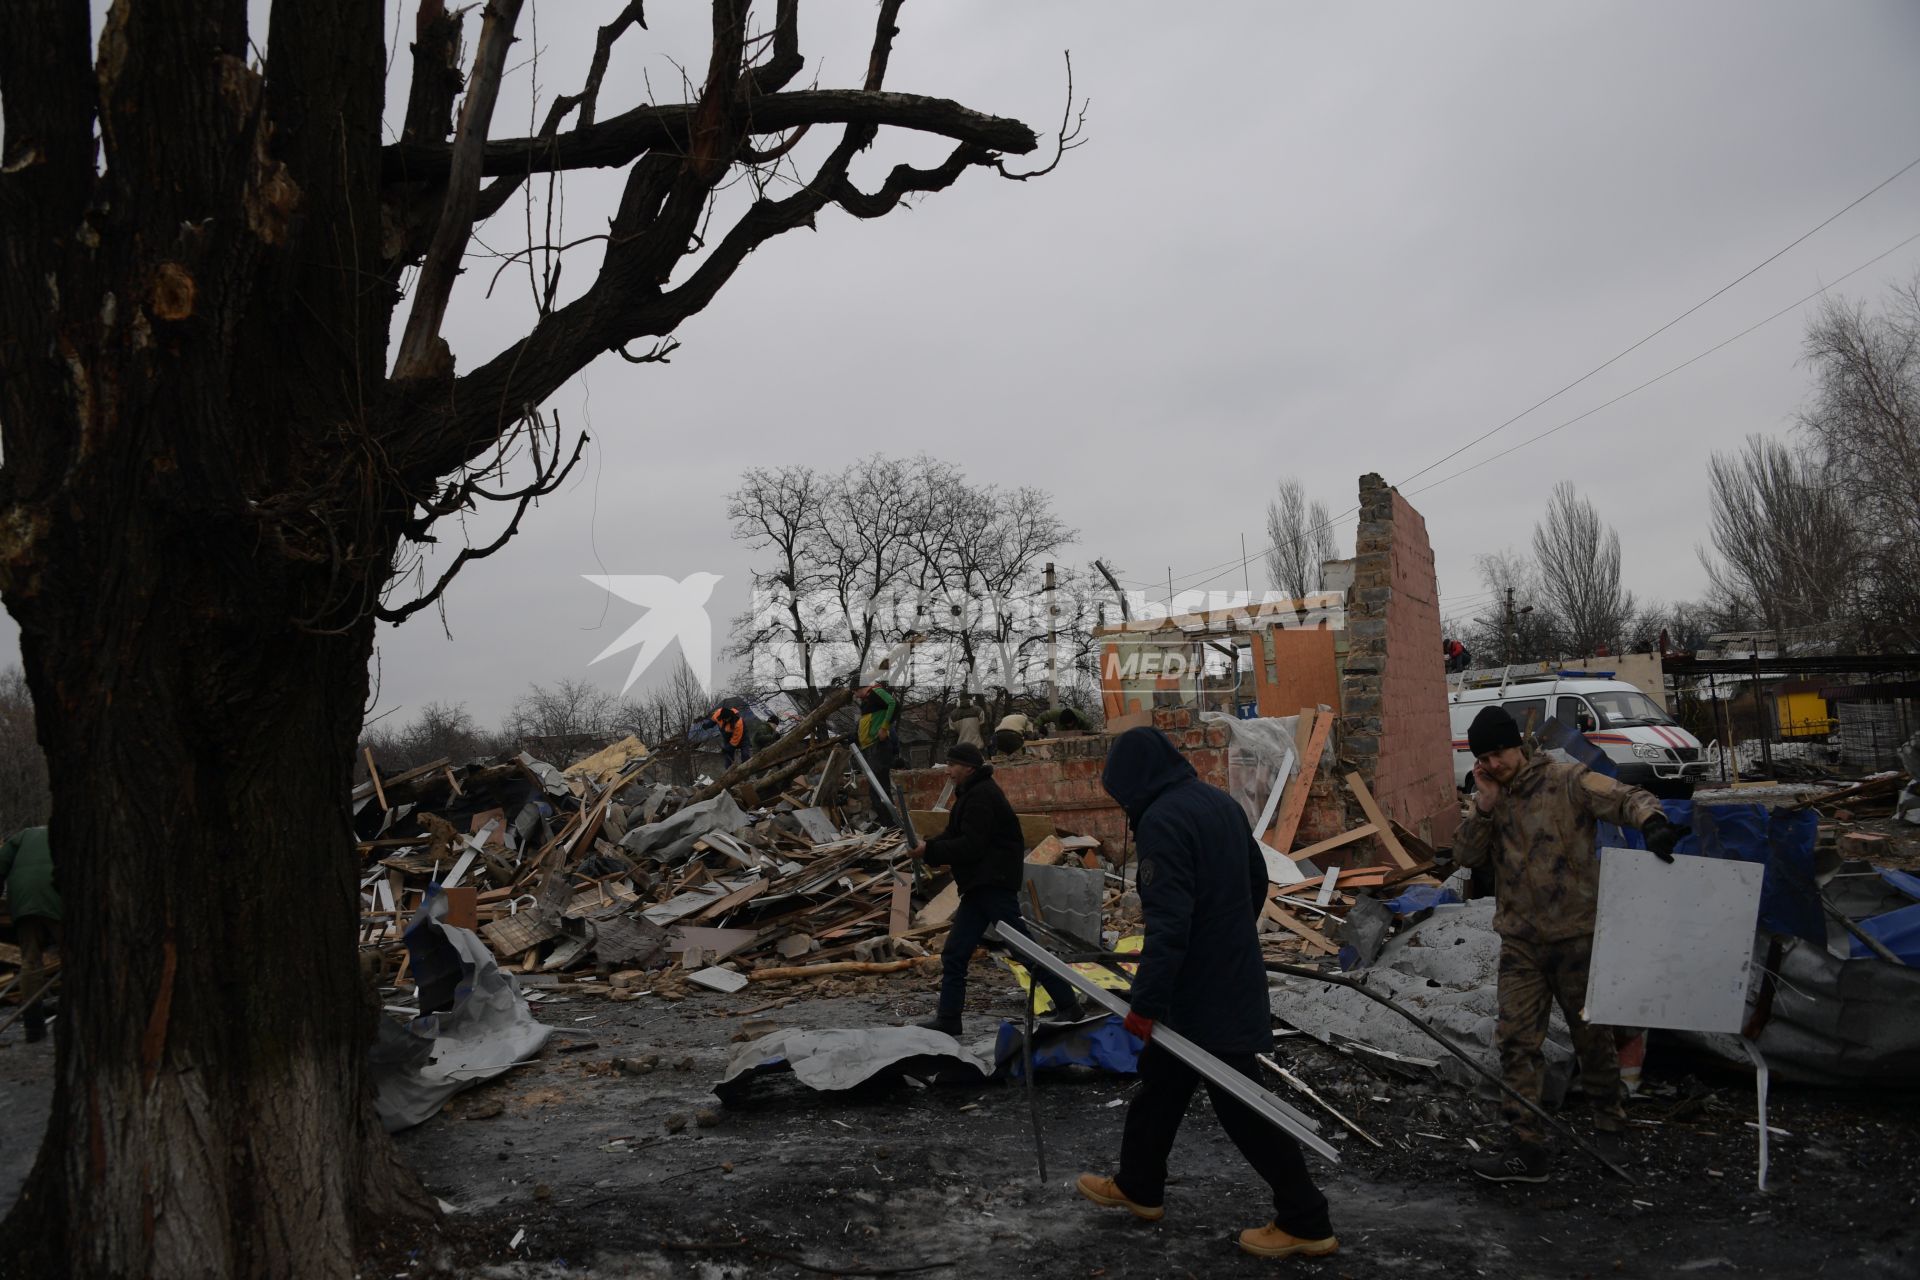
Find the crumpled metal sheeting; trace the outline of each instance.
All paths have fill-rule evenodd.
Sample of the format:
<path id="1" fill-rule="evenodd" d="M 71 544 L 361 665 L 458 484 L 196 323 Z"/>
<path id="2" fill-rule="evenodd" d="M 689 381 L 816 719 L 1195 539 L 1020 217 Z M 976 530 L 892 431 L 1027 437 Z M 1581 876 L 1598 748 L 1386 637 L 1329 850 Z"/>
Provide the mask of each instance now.
<path id="1" fill-rule="evenodd" d="M 713 1089 L 724 1101 L 740 1096 L 754 1078 L 765 1071 L 790 1070 L 806 1087 L 825 1092 L 847 1091 L 887 1075 L 937 1076 L 970 1083 L 987 1079 L 994 1070 L 990 1054 L 961 1045 L 953 1036 L 919 1027 L 881 1027 L 873 1028 L 806 1030 L 790 1028 L 772 1032 L 742 1045 L 731 1057 L 726 1073 Z"/>
<path id="2" fill-rule="evenodd" d="M 746 829 L 754 822 L 725 791 L 710 799 L 684 807 L 666 819 L 632 829 L 619 842 L 619 847 L 636 856 L 646 857 L 653 862 L 671 866 L 684 861 L 691 855 L 694 843 L 709 832 L 718 831 L 729 835 Z"/>
<path id="3" fill-rule="evenodd" d="M 1407 1008 L 1492 1072 L 1501 1070 L 1494 1039 L 1497 1011 L 1498 936 L 1491 927 L 1493 903 L 1489 898 L 1455 908 L 1438 908 L 1431 917 L 1394 937 L 1382 950 L 1374 966 L 1347 975 Z M 1304 979 L 1277 977 L 1271 983 L 1270 1005 L 1276 1018 L 1329 1044 L 1341 1039 L 1424 1060 L 1440 1057 L 1436 1072 L 1447 1081 L 1474 1089 L 1485 1083 L 1398 1014 L 1353 991 Z M 1549 1106 L 1561 1099 L 1576 1072 L 1571 1041 L 1563 1017 L 1556 1006 L 1543 1049 L 1547 1071 L 1545 1096 Z"/>
<path id="4" fill-rule="evenodd" d="M 1800 939 L 1784 939 L 1770 1015 L 1756 1042 L 1774 1076 L 1799 1083 L 1834 1086 L 1879 1082 L 1907 1087 L 1920 1078 L 1920 972 L 1874 958 L 1844 959 Z M 1672 1033 L 1731 1064 L 1744 1065 L 1747 1059 L 1734 1036 Z M 1769 940 L 1763 936 L 1756 945 L 1755 968 L 1766 965 Z M 1749 1001 L 1756 999 L 1762 983 L 1756 980 Z"/>
<path id="5" fill-rule="evenodd" d="M 403 1026 L 383 1016 L 370 1057 L 377 1113 L 389 1133 L 423 1123 L 460 1090 L 500 1074 L 538 1052 L 552 1032 L 534 1019 L 513 975 L 502 971 L 484 942 L 472 931 L 445 925 L 446 897 L 436 888 L 429 891 L 405 938 L 417 974 L 423 1010 L 445 1003 L 445 1010 L 425 1013 Z"/>

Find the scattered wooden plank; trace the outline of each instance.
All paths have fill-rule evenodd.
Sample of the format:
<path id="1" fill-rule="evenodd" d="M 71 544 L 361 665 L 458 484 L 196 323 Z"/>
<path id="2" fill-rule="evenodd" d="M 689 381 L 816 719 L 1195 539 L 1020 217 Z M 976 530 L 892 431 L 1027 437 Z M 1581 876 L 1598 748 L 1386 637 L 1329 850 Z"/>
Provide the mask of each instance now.
<path id="1" fill-rule="evenodd" d="M 363 748 L 363 753 L 369 774 L 369 778 L 375 797 L 380 805 L 383 812 L 390 809 L 382 783 L 377 770 L 371 748 Z"/>
<path id="2" fill-rule="evenodd" d="M 1389 854 L 1401 868 L 1413 868 L 1418 865 L 1395 836 L 1388 821 L 1358 771 L 1346 775 L 1346 785 L 1358 802 L 1369 820 L 1376 828 L 1376 833 Z"/>
<path id="3" fill-rule="evenodd" d="M 690 922 L 698 922 L 717 918 L 753 899 L 766 891 L 772 881 L 762 877 L 732 892 L 690 917 Z"/>
<path id="4" fill-rule="evenodd" d="M 939 962 L 937 955 L 881 962 L 843 961 L 804 966 L 774 967 L 755 970 L 746 975 L 754 982 L 810 978 L 840 974 L 881 974 L 898 972 Z"/>
<path id="5" fill-rule="evenodd" d="M 905 933 L 910 925 L 912 876 L 903 872 L 895 872 L 890 907 L 889 935 L 897 938 Z"/>
<path id="6" fill-rule="evenodd" d="M 915 931 L 945 927 L 958 907 L 960 899 L 960 892 L 956 884 L 949 884 L 926 905 L 913 919 L 913 926 Z"/>
<path id="7" fill-rule="evenodd" d="M 1371 823 L 1366 823 L 1337 836 L 1319 842 L 1306 848 L 1294 851 L 1290 856 L 1297 862 L 1309 860 L 1314 857 L 1374 835 L 1378 829 Z"/>
<path id="8" fill-rule="evenodd" d="M 1311 787 L 1317 776 L 1318 766 L 1335 717 L 1329 714 L 1316 717 L 1301 758 L 1301 767 L 1290 784 L 1274 826 L 1267 835 L 1266 844 L 1284 854 L 1290 850 L 1304 812 Z"/>
<path id="9" fill-rule="evenodd" d="M 1298 918 L 1270 900 L 1263 908 L 1263 914 L 1302 939 L 1321 954 L 1338 955 L 1339 948 Z"/>

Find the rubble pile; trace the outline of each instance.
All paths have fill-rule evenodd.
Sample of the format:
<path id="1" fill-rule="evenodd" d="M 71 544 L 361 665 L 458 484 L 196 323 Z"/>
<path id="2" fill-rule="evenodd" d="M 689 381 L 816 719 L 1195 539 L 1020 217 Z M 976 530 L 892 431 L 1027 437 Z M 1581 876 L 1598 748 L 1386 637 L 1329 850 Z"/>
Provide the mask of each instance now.
<path id="1" fill-rule="evenodd" d="M 352 794 L 362 867 L 360 940 L 366 966 L 387 985 L 409 986 L 405 935 L 431 885 L 449 899 L 445 923 L 474 930 L 503 967 L 518 973 L 533 999 L 559 985 L 573 995 L 683 994 L 687 986 L 734 992 L 752 981 L 908 970 L 931 956 L 959 899 L 956 889 L 904 855 L 909 840 L 883 817 L 846 746 L 822 741 L 691 788 L 651 782 L 648 747 L 630 737 L 561 769 L 523 754 L 459 766 L 443 759 L 386 779 L 376 772 Z M 1054 837 L 1049 826 L 1035 835 L 1035 862 L 1056 861 L 1094 841 Z"/>

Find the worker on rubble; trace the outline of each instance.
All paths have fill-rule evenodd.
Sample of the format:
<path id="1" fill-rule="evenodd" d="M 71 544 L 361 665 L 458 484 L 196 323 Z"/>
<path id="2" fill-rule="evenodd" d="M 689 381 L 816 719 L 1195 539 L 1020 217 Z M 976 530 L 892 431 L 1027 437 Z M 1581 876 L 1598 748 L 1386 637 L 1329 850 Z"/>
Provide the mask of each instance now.
<path id="1" fill-rule="evenodd" d="M 1162 1219 L 1168 1157 L 1200 1076 L 1193 1068 L 1153 1041 L 1160 1024 L 1198 1044 L 1240 1074 L 1257 1079 L 1256 1056 L 1272 1048 L 1271 1012 L 1256 918 L 1269 890 L 1267 867 L 1241 805 L 1227 793 L 1200 780 L 1185 756 L 1157 729 L 1137 726 L 1119 736 L 1106 759 L 1102 786 L 1125 809 L 1139 855 L 1137 887 L 1145 919 L 1145 942 L 1124 1026 L 1144 1044 L 1138 1062 L 1139 1086 L 1126 1114 L 1118 1170 L 1112 1177 L 1080 1174 L 1077 1190 L 1099 1206 L 1125 1208 L 1140 1220 Z M 1233 1143 L 1272 1189 L 1274 1220 L 1239 1233 L 1240 1248 L 1260 1257 L 1323 1257 L 1338 1251 L 1325 1198 L 1313 1183 L 1298 1145 L 1219 1085 L 1207 1081 L 1214 1112 Z"/>
<path id="2" fill-rule="evenodd" d="M 1055 731 L 1084 731 L 1089 727 L 1086 718 L 1076 708 L 1063 704 L 1040 714 L 1035 721 L 1042 732 Z"/>
<path id="3" fill-rule="evenodd" d="M 856 728 L 856 743 L 879 785 L 882 794 L 872 797 L 875 813 L 882 816 L 895 812 L 890 773 L 897 760 L 897 732 L 898 700 L 883 681 L 877 681 L 858 690 L 856 704 L 860 713 Z"/>
<path id="4" fill-rule="evenodd" d="M 23 1009 L 21 1017 L 26 1040 L 31 1044 L 45 1039 L 46 1015 L 41 998 L 47 985 L 46 952 L 49 945 L 58 945 L 62 939 L 62 901 L 57 889 L 47 826 L 23 828 L 0 845 L 0 887 L 4 887 L 21 950 L 22 970 L 20 978 Z"/>
<path id="5" fill-rule="evenodd" d="M 750 758 L 753 747 L 747 736 L 747 720 L 739 708 L 729 704 L 721 704 L 708 717 L 720 730 L 723 761 L 726 768 L 731 769 L 737 762 L 743 762 Z"/>
<path id="6" fill-rule="evenodd" d="M 963 697 L 962 701 L 949 713 L 948 719 L 958 744 L 970 746 L 978 750 L 984 750 L 985 744 L 983 729 L 985 710 L 978 701 L 970 697 Z"/>
<path id="7" fill-rule="evenodd" d="M 1006 756 L 1016 755 L 1024 749 L 1026 742 L 1034 733 L 1030 718 L 1023 713 L 1012 712 L 1002 718 L 996 726 L 993 736 L 993 746 L 996 754 Z"/>
<path id="8" fill-rule="evenodd" d="M 1543 1096 L 1544 1067 L 1541 1048 L 1555 1001 L 1564 1013 L 1578 1057 L 1581 1083 L 1605 1146 L 1615 1145 L 1625 1126 L 1619 1065 L 1612 1030 L 1589 1025 L 1581 1015 L 1587 989 L 1599 886 L 1596 821 L 1640 828 L 1648 848 L 1669 864 L 1683 832 L 1667 819 L 1653 795 L 1524 745 L 1520 728 L 1505 709 L 1497 705 L 1484 708 L 1469 726 L 1473 789 L 1455 837 L 1454 859 L 1469 869 L 1491 864 L 1496 875 L 1495 929 L 1502 939 L 1498 969 L 1496 1042 L 1506 1085 L 1537 1104 Z M 1510 1141 L 1467 1162 L 1470 1171 L 1493 1182 L 1546 1182 L 1550 1156 L 1536 1115 L 1509 1097 L 1502 1103 Z"/>
<path id="9" fill-rule="evenodd" d="M 968 964 L 994 923 L 1005 922 L 1025 933 L 1019 900 L 1025 844 L 1018 818 L 978 748 L 958 743 L 947 752 L 947 770 L 955 791 L 947 824 L 941 834 L 910 849 L 908 855 L 934 866 L 950 866 L 962 898 L 951 919 L 942 957 L 942 981 L 936 1015 L 918 1026 L 956 1036 L 961 1033 Z M 1055 1004 L 1055 1018 L 1076 1022 L 1087 1016 L 1071 983 L 1050 974 L 1034 975 Z"/>

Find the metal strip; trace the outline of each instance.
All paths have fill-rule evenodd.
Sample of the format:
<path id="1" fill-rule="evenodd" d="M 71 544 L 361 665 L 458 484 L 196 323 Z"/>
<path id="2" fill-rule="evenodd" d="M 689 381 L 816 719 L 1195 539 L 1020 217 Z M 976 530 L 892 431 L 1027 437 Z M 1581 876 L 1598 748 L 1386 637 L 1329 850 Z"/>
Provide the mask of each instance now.
<path id="1" fill-rule="evenodd" d="M 1188 1039 L 1163 1026 L 1155 1026 L 1152 1042 L 1175 1056 L 1263 1118 L 1330 1162 L 1340 1162 L 1339 1152 L 1318 1135 L 1319 1122 L 1295 1110 Z M 1123 1016 L 1130 1010 L 1115 994 L 1103 988 L 1006 923 L 1001 922 L 994 925 L 994 935 L 1030 964 L 1037 966 L 1066 981 L 1109 1012 Z"/>

